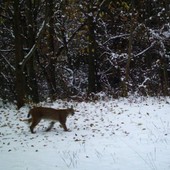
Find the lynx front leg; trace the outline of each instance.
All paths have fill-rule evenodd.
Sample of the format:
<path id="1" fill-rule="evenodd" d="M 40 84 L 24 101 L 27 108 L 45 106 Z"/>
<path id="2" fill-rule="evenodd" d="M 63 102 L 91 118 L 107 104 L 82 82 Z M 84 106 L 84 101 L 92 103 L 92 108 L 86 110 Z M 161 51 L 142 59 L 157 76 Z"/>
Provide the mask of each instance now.
<path id="1" fill-rule="evenodd" d="M 68 131 L 67 127 L 66 126 L 65 122 L 60 122 L 61 125 L 64 129 L 64 131 Z"/>
<path id="2" fill-rule="evenodd" d="M 66 118 L 62 118 L 64 119 L 59 120 L 60 123 L 64 129 L 64 131 L 70 131 L 67 129 L 66 122 Z"/>
<path id="3" fill-rule="evenodd" d="M 32 119 L 32 123 L 30 127 L 31 133 L 35 133 L 34 130 L 35 126 L 39 123 L 41 119 Z"/>
<path id="4" fill-rule="evenodd" d="M 62 122 L 61 123 L 61 124 L 64 129 L 64 131 L 70 132 L 71 130 L 68 129 L 66 125 L 66 123 Z"/>
<path id="5" fill-rule="evenodd" d="M 50 131 L 53 126 L 54 126 L 55 122 L 53 120 L 50 124 L 50 125 L 46 130 L 46 132 Z"/>

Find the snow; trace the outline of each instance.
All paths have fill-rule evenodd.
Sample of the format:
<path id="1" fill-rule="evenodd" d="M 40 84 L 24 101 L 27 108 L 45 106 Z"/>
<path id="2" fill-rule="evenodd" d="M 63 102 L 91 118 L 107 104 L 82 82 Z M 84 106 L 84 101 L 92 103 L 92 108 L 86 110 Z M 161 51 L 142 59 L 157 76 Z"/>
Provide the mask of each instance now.
<path id="1" fill-rule="evenodd" d="M 1 169 L 10 170 L 47 170 L 45 169 L 54 170 L 92 170 L 96 169 L 101 170 L 112 170 L 110 169 L 119 170 L 170 170 L 170 98 L 155 98 L 133 97 L 128 98 L 114 99 L 106 99 L 93 102 L 67 102 L 59 100 L 53 103 L 41 103 L 41 105 L 56 108 L 64 108 L 73 105 L 76 110 L 75 116 L 69 117 L 68 116 L 67 125 L 71 132 L 64 132 L 57 122 L 51 132 L 45 132 L 45 128 L 48 126 L 49 122 L 43 120 L 36 128 L 36 134 L 30 134 L 29 127 L 25 122 L 19 121 L 20 118 L 26 118 L 29 108 L 26 106 L 17 111 L 13 104 L 0 105 L 0 125 L 1 129 L 0 134 L 0 161 Z"/>

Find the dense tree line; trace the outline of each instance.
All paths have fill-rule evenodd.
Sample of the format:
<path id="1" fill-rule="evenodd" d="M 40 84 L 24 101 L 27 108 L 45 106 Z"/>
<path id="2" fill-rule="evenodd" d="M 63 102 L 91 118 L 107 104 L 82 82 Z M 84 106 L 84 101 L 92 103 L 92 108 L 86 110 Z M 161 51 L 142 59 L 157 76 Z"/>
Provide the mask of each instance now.
<path id="1" fill-rule="evenodd" d="M 96 0 L 92 1 L 66 0 L 1 0 L 0 5 L 0 77 L 1 81 L 0 86 L 0 98 L 12 101 L 16 100 L 18 107 L 23 106 L 27 101 L 38 102 L 49 97 L 52 99 L 61 98 L 77 97 L 84 98 L 101 91 L 114 97 L 126 96 L 130 93 L 137 93 L 141 95 L 170 95 L 170 89 L 170 4 L 169 0 L 137 0 Z"/>

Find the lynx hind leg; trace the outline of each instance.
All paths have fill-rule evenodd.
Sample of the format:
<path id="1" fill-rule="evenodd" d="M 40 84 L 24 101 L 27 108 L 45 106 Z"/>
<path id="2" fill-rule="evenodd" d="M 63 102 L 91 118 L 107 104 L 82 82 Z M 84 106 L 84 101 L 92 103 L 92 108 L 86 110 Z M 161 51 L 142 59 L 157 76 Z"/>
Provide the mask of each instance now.
<path id="1" fill-rule="evenodd" d="M 32 123 L 30 127 L 30 129 L 31 133 L 35 133 L 34 130 L 34 129 L 39 122 L 42 120 L 40 119 L 32 119 Z"/>
<path id="2" fill-rule="evenodd" d="M 56 122 L 52 121 L 49 126 L 46 130 L 46 132 L 50 131 L 54 125 L 55 123 Z"/>

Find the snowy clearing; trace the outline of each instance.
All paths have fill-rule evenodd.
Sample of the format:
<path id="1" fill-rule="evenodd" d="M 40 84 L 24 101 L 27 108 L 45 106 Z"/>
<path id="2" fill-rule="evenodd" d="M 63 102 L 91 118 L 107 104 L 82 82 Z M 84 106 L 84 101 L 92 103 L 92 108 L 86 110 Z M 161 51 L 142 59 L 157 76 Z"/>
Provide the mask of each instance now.
<path id="1" fill-rule="evenodd" d="M 170 98 L 156 98 L 130 97 L 127 99 L 109 100 L 93 102 L 82 102 L 78 103 L 74 102 L 57 101 L 53 103 L 44 103 L 41 105 L 56 108 L 65 108 L 67 103 L 69 105 L 74 105 L 77 111 L 74 116 L 67 118 L 67 126 L 72 132 L 64 132 L 57 122 L 51 132 L 45 132 L 45 128 L 48 126 L 49 122 L 43 120 L 35 129 L 37 134 L 31 134 L 28 125 L 24 122 L 19 121 L 20 118 L 26 118 L 29 109 L 28 107 L 24 107 L 18 111 L 15 106 L 10 104 L 4 105 L 0 104 L 0 125 L 1 129 L 0 134 L 0 161 L 1 169 L 8 170 L 70 170 L 74 169 L 81 170 L 94 170 L 95 168 L 99 170 L 156 170 L 170 170 Z"/>

